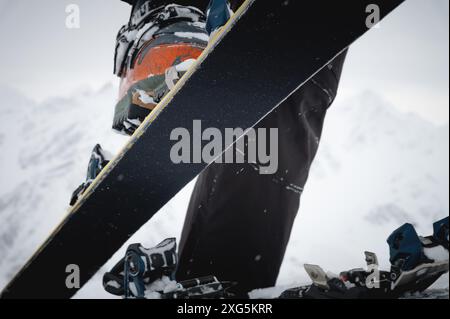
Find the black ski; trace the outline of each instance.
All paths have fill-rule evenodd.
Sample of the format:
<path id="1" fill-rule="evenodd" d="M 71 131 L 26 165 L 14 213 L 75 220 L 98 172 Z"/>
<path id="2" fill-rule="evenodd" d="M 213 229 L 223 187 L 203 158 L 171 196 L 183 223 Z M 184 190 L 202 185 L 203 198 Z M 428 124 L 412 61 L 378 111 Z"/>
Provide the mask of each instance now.
<path id="1" fill-rule="evenodd" d="M 403 0 L 350 0 L 344 1 L 248 0 L 226 26 L 214 45 L 208 48 L 195 67 L 189 71 L 134 135 L 125 149 L 110 163 L 93 183 L 67 217 L 4 290 L 1 298 L 70 298 L 77 292 L 77 288 L 69 289 L 66 285 L 66 267 L 71 264 L 78 265 L 81 272 L 81 286 L 87 282 L 110 257 L 146 222 L 158 211 L 183 187 L 205 168 L 206 164 L 173 164 L 169 156 L 172 145 L 170 134 L 174 128 L 192 128 L 193 120 L 202 120 L 202 127 L 214 127 L 220 129 L 241 127 L 250 128 L 286 99 L 289 95 L 368 30 L 367 18 L 370 14 L 366 10 L 369 5 L 378 5 L 382 18 L 397 7 Z"/>

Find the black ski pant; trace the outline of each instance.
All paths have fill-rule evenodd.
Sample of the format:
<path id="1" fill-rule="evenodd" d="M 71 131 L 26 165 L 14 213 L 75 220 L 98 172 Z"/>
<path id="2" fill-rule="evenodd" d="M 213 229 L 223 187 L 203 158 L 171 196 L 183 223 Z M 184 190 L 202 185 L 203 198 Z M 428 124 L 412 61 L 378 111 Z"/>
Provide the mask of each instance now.
<path id="1" fill-rule="evenodd" d="M 263 119 L 257 126 L 264 128 L 278 128 L 279 142 L 279 164 L 277 173 L 273 175 L 262 175 L 249 164 L 212 164 L 200 175 L 194 189 L 188 209 L 179 248 L 180 255 L 177 279 L 182 280 L 215 274 L 220 280 L 239 282 L 238 291 L 244 293 L 254 289 L 274 286 L 276 282 L 288 243 L 295 218 L 299 209 L 300 197 L 308 177 L 310 168 L 318 148 L 325 116 L 336 95 L 341 72 L 345 58 L 346 51 L 318 73 L 275 110 Z"/>

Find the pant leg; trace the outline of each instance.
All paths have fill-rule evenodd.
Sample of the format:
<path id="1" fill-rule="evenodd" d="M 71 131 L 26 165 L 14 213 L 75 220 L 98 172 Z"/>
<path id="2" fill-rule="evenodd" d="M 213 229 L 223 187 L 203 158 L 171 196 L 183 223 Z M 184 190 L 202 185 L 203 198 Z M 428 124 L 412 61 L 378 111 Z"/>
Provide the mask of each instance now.
<path id="1" fill-rule="evenodd" d="M 257 127 L 279 128 L 279 164 L 277 173 L 273 175 L 262 175 L 249 164 L 213 164 L 200 175 L 194 189 L 188 209 L 180 244 L 180 256 L 176 279 L 183 280 L 208 275 L 215 275 L 221 280 L 235 281 L 239 283 L 239 292 L 246 292 L 254 289 L 274 286 L 283 260 L 293 224 L 299 208 L 300 197 L 308 176 L 311 164 L 317 151 L 326 112 L 336 95 L 342 67 L 345 57 L 343 53 L 296 92 L 278 108 L 259 123 Z"/>

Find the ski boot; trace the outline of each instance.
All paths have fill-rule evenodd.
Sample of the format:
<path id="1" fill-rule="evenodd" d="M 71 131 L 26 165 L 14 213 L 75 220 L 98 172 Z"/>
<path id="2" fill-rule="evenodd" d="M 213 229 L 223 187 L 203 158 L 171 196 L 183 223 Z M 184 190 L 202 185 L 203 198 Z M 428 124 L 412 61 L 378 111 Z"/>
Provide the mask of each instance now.
<path id="1" fill-rule="evenodd" d="M 121 79 L 119 91 L 119 99 L 116 105 L 113 123 L 113 129 L 131 136 L 150 113 L 154 110 L 156 106 L 186 72 L 188 68 L 201 54 L 208 44 L 208 34 L 205 29 L 206 17 L 202 11 L 191 6 L 182 6 L 174 4 L 155 7 L 147 1 L 140 7 L 135 7 L 130 20 L 128 24 L 123 26 L 119 32 L 117 38 L 114 72 Z M 187 32 L 193 36 L 187 37 L 182 35 Z"/>
<path id="2" fill-rule="evenodd" d="M 92 152 L 90 160 L 88 166 L 86 181 L 81 184 L 73 193 L 70 202 L 70 206 L 74 206 L 79 199 L 89 187 L 95 179 L 106 166 L 109 162 L 111 155 L 104 151 L 98 143 L 94 148 Z"/>
<path id="3" fill-rule="evenodd" d="M 120 296 L 126 299 L 205 299 L 228 298 L 233 296 L 228 290 L 236 284 L 229 282 L 221 282 L 216 277 L 211 276 L 183 281 L 178 283 L 174 279 L 175 272 L 177 265 L 176 240 L 172 238 L 164 241 L 154 248 L 147 249 L 138 244 L 133 244 L 128 247 L 125 257 L 115 265 L 111 271 L 106 273 L 103 278 L 103 285 L 105 290 L 113 295 Z"/>

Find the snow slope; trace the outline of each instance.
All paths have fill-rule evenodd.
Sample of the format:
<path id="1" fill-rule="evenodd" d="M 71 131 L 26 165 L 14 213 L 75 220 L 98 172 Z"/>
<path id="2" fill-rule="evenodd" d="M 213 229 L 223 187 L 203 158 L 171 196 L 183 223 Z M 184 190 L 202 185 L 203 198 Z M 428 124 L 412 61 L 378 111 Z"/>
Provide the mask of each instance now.
<path id="1" fill-rule="evenodd" d="M 413 222 L 422 234 L 431 234 L 431 222 L 449 214 L 449 126 L 438 127 L 416 116 L 401 113 L 378 93 L 362 92 L 345 100 L 338 99 L 329 112 L 321 146 L 302 200 L 301 209 L 294 228 L 291 241 L 279 279 L 280 288 L 308 282 L 302 264 L 315 263 L 335 272 L 364 265 L 363 250 L 378 252 L 382 265 L 388 265 L 388 253 L 385 239 L 397 227 L 406 222 Z M 109 84 L 97 92 L 83 90 L 66 99 L 56 98 L 38 105 L 10 89 L 0 86 L 0 246 L 0 290 L 63 217 L 72 191 L 83 180 L 91 149 L 97 142 L 101 142 L 105 149 L 115 152 L 125 143 L 127 138 L 113 133 L 110 128 L 116 88 Z M 154 218 L 133 237 L 129 242 L 141 242 L 146 246 L 155 245 L 165 238 L 180 235 L 185 211 L 193 184 L 192 182 Z M 79 292 L 78 298 L 110 298 L 101 287 L 101 274 L 123 256 L 124 246 L 92 281 Z M 448 287 L 448 276 L 437 284 L 441 287 Z"/>

